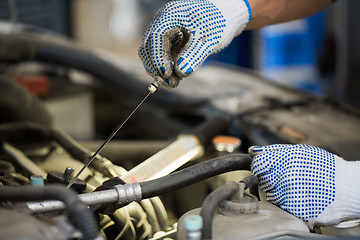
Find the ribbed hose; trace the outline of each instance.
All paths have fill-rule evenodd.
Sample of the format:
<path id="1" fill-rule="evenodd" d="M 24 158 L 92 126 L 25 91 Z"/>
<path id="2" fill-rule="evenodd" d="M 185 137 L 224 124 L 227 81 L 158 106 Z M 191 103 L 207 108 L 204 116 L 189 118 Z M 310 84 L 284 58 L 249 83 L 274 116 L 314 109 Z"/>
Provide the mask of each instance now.
<path id="1" fill-rule="evenodd" d="M 61 201 L 66 205 L 69 219 L 83 234 L 83 239 L 87 239 L 92 240 L 97 238 L 99 234 L 99 231 L 97 223 L 92 213 L 79 199 L 77 195 L 71 190 L 67 189 L 63 186 L 52 185 L 54 186 L 35 187 L 31 187 L 27 186 L 18 187 L 0 186 L 0 201 L 32 201 L 53 200 L 57 200 Z"/>
<path id="2" fill-rule="evenodd" d="M 233 181 L 226 183 L 217 189 L 215 190 L 207 196 L 202 205 L 200 214 L 203 220 L 202 237 L 202 239 L 208 240 L 212 239 L 212 225 L 213 217 L 217 208 L 218 205 L 225 200 L 229 199 L 231 197 L 236 193 L 239 191 L 239 187 L 237 183 Z"/>
<path id="3" fill-rule="evenodd" d="M 214 176 L 224 173 L 237 170 L 250 170 L 251 158 L 246 154 L 236 154 L 232 155 L 223 156 L 210 160 L 195 165 L 171 174 L 161 178 L 145 182 L 139 183 L 141 188 L 142 197 L 143 199 L 161 195 L 162 194 L 179 189 Z"/>

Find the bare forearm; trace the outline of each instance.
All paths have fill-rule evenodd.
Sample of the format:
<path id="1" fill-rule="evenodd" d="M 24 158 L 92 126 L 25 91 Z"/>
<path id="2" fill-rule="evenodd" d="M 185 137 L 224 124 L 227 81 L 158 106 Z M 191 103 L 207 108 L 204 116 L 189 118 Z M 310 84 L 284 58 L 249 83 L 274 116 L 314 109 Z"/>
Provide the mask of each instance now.
<path id="1" fill-rule="evenodd" d="M 307 17 L 323 9 L 331 4 L 333 0 L 249 0 L 250 5 L 252 12 L 252 19 L 249 23 L 246 29 L 253 29 L 261 27 L 272 24 L 284 22 L 302 18 Z"/>

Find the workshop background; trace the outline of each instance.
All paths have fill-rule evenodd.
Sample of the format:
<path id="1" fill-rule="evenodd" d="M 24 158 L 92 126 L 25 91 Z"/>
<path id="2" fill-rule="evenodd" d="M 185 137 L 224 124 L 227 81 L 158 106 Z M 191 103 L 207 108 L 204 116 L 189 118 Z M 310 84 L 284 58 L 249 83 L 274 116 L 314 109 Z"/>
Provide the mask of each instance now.
<path id="1" fill-rule="evenodd" d="M 264 80 L 291 87 L 331 101 L 341 102 L 356 108 L 360 107 L 360 97 L 358 93 L 360 86 L 359 77 L 360 47 L 358 43 L 360 39 L 360 31 L 357 25 L 360 17 L 355 11 L 360 5 L 358 1 L 337 1 L 329 8 L 309 18 L 270 26 L 255 31 L 245 31 L 220 53 L 212 55 L 203 63 L 204 67 L 213 63 L 245 70 L 249 69 L 254 74 L 260 75 Z M 148 77 L 137 54 L 138 47 L 145 31 L 150 23 L 156 11 L 168 1 L 157 0 L 44 0 L 9 0 L 0 2 L 0 18 L 6 23 L 10 23 L 10 33 L 19 25 L 30 32 L 39 33 L 53 32 L 76 41 L 79 45 L 107 56 L 113 55 L 117 56 L 116 61 L 126 70 L 127 66 L 137 66 L 136 72 Z M 105 138 L 110 129 L 114 127 L 122 118 L 111 116 L 112 111 L 109 107 L 93 105 L 101 102 L 92 92 L 80 87 L 70 87 L 71 91 L 65 91 L 64 98 L 59 100 L 58 94 L 49 94 L 43 97 L 46 106 L 53 116 L 55 126 L 63 129 L 77 139 Z M 51 80 L 55 92 L 65 86 L 63 83 L 55 84 Z M 25 68 L 23 72 L 29 72 L 29 68 Z M 184 83 L 176 90 L 180 91 Z M 6 25 L 1 25 L 4 31 Z M 184 82 L 191 81 L 185 78 Z"/>

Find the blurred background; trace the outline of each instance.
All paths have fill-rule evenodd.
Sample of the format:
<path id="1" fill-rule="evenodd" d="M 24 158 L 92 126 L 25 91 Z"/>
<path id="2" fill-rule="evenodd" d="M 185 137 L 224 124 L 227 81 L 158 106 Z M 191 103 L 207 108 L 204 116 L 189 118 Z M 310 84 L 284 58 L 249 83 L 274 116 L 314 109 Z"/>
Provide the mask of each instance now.
<path id="1" fill-rule="evenodd" d="M 360 20 L 356 9 L 360 9 L 360 1 L 349 1 L 341 0 L 335 2 L 332 6 L 309 18 L 270 26 L 257 30 L 245 31 L 220 53 L 212 55 L 205 61 L 204 65 L 216 64 L 233 67 L 242 70 L 249 70 L 267 81 L 297 89 L 325 99 L 334 100 L 356 108 L 360 107 L 360 97 L 358 93 L 360 86 L 359 76 L 360 56 L 360 29 L 357 24 Z M 54 33 L 74 40 L 89 50 L 101 50 L 119 57 L 114 63 L 118 64 L 123 71 L 131 70 L 130 74 L 138 73 L 140 79 L 151 80 L 147 75 L 137 54 L 143 35 L 157 10 L 169 1 L 155 0 L 9 0 L 0 2 L 0 19 L 12 26 L 29 26 L 30 32 Z M 112 110 L 108 106 L 108 101 L 112 101 L 116 110 L 120 104 L 113 99 L 109 100 L 108 94 L 94 96 L 91 91 L 69 85 L 67 91 L 63 80 L 58 82 L 42 78 L 50 72 L 56 72 L 52 75 L 68 78 L 78 83 L 92 78 L 80 71 L 75 74 L 67 68 L 52 67 L 46 71 L 22 66 L 13 71 L 6 64 L 2 67 L 5 75 L 10 71 L 16 72 L 15 80 L 22 85 L 27 84 L 27 78 L 35 78 L 30 88 L 38 88 L 30 92 L 45 99 L 47 108 L 54 117 L 55 126 L 62 128 L 78 139 L 104 138 L 122 118 L 122 113 L 115 117 Z M 137 100 L 135 91 L 128 90 L 125 98 L 118 101 L 131 105 L 130 96 Z M 166 102 L 170 101 L 186 84 L 182 84 L 179 88 L 166 96 Z M 122 93 L 116 92 L 116 98 L 121 98 Z M 46 93 L 46 86 L 50 86 L 50 93 Z M 0 30 L 4 31 L 4 26 L 0 24 Z M 129 89 L 133 87 L 123 81 Z M 108 89 L 116 89 L 111 86 L 107 86 Z M 58 101 L 60 95 L 65 96 Z M 95 114 L 97 120 L 92 120 Z M 113 78 L 120 78 L 112 74 Z"/>
<path id="2" fill-rule="evenodd" d="M 331 95 L 342 101 L 358 106 L 360 105 L 360 99 L 357 93 L 360 84 L 357 80 L 359 71 L 355 63 L 359 63 L 360 53 L 358 44 L 360 35 L 356 23 L 359 22 L 359 15 L 354 11 L 360 7 L 359 1 L 337 1 L 333 6 L 309 18 L 282 24 L 266 27 L 260 30 L 245 32 L 235 39 L 230 46 L 221 53 L 211 56 L 207 62 L 214 61 L 257 70 L 261 74 L 274 81 L 321 95 Z M 11 5 L 16 3 L 17 7 L 13 14 L 13 18 L 17 18 L 18 22 L 31 24 L 60 33 L 75 39 L 87 47 L 105 49 L 122 56 L 133 61 L 138 61 L 137 50 L 143 34 L 150 22 L 157 9 L 168 1 L 156 0 L 54 0 L 16 0 L 16 1 L 0 1 L 0 18 L 6 20 L 11 19 Z"/>

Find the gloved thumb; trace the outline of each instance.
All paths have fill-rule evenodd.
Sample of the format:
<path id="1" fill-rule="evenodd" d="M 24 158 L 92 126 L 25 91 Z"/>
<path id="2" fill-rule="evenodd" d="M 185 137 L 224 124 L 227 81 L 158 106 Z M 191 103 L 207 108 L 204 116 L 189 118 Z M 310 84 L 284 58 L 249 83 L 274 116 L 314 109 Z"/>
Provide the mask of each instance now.
<path id="1" fill-rule="evenodd" d="M 178 60 L 179 56 L 183 50 L 184 47 L 187 43 L 189 39 L 189 36 L 186 31 L 180 28 L 176 27 L 170 29 L 166 31 L 162 37 L 162 41 L 158 41 L 160 45 L 158 53 L 154 55 L 154 62 L 160 62 L 158 69 L 159 74 L 162 79 L 166 82 L 169 87 L 174 88 L 178 86 L 179 82 L 183 77 L 177 75 L 174 71 L 174 63 Z"/>
<path id="2" fill-rule="evenodd" d="M 175 67 L 174 71 L 176 76 L 181 79 L 190 75 L 195 71 L 210 54 L 214 49 L 214 45 L 208 43 L 203 39 L 199 36 L 197 36 L 197 32 L 195 30 L 188 33 L 188 39 L 187 44 L 183 47 L 184 51 L 182 51 L 179 57 L 175 63 Z"/>

